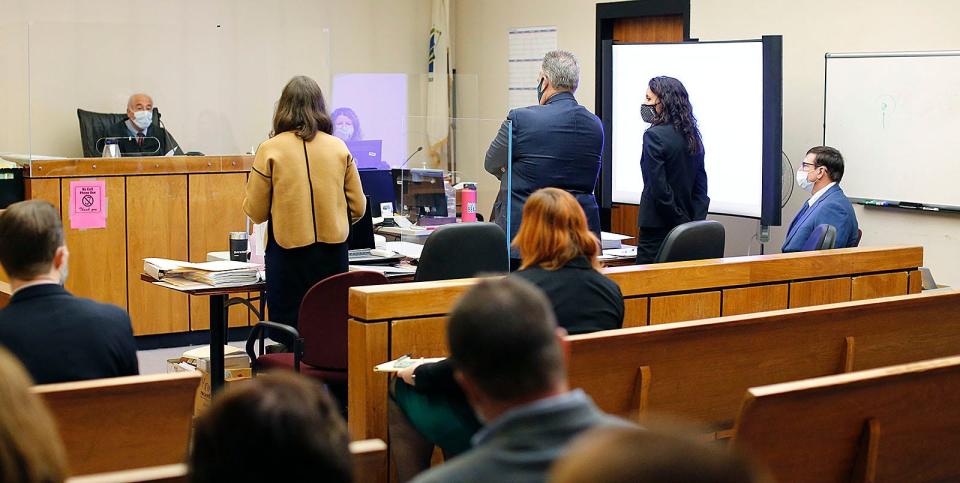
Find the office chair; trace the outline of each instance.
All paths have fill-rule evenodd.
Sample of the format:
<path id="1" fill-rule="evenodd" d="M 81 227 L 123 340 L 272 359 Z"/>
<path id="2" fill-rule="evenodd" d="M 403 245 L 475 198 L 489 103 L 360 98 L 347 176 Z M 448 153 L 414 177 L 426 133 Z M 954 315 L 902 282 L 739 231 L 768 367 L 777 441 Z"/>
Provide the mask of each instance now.
<path id="1" fill-rule="evenodd" d="M 112 127 L 127 119 L 127 114 L 105 113 L 98 113 L 81 109 L 77 109 L 83 152 L 84 157 L 100 157 L 103 145 L 98 143 L 100 139 L 104 138 Z"/>
<path id="2" fill-rule="evenodd" d="M 497 224 L 486 222 L 473 222 L 446 225 L 439 228 L 428 237 L 423 247 L 417 270 L 413 281 L 443 280 L 474 277 L 482 273 L 507 273 L 509 269 L 506 235 Z"/>
<path id="3" fill-rule="evenodd" d="M 253 363 L 254 372 L 275 369 L 287 369 L 323 380 L 338 400 L 342 408 L 346 407 L 346 395 L 348 352 L 347 323 L 348 317 L 348 292 L 351 287 L 384 284 L 389 282 L 382 273 L 370 271 L 354 271 L 331 276 L 317 283 L 305 294 L 298 313 L 298 327 L 267 321 L 258 322 L 250 332 L 246 344 L 246 352 Z M 264 354 L 264 338 L 268 332 L 276 340 L 286 343 L 293 352 Z M 259 355 L 253 351 L 256 339 L 260 340 Z"/>
<path id="4" fill-rule="evenodd" d="M 127 119 L 127 115 L 123 113 L 100 113 L 77 109 L 83 152 L 85 157 L 98 157 L 102 156 L 103 143 L 97 142 L 106 137 L 112 127 Z M 156 136 L 163 136 L 166 146 L 177 148 L 177 154 L 183 154 L 182 149 L 170 133 L 164 127 L 159 127 L 155 133 Z M 157 108 L 153 108 L 153 117 L 155 124 L 159 125 L 160 114 Z M 187 155 L 204 155 L 200 152 L 191 151 Z M 166 153 L 156 153 L 161 156 Z"/>
<path id="5" fill-rule="evenodd" d="M 862 238 L 862 231 L 863 230 L 859 229 L 858 230 L 856 237 L 852 243 L 851 243 L 850 247 L 858 247 Z"/>
<path id="6" fill-rule="evenodd" d="M 685 223 L 677 226 L 668 233 L 653 263 L 659 263 L 719 258 L 723 258 L 725 242 L 725 231 L 723 225 L 716 221 L 706 220 Z"/>
<path id="7" fill-rule="evenodd" d="M 816 226 L 802 247 L 800 251 L 808 251 L 832 249 L 836 247 L 836 237 L 837 231 L 834 226 L 827 224 L 821 224 Z"/>

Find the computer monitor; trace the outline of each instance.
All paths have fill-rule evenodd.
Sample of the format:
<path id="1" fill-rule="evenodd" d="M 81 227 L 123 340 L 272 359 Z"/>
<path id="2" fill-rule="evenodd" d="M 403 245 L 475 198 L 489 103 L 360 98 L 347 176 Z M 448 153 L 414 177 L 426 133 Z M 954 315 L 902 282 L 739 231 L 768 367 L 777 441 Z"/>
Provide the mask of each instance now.
<path id="1" fill-rule="evenodd" d="M 367 203 L 371 208 L 372 217 L 379 217 L 384 216 L 381 212 L 380 203 L 389 202 L 397 206 L 394 185 L 394 179 L 390 170 L 367 169 L 361 169 L 359 171 L 363 192 L 370 197 L 372 203 Z"/>
<path id="2" fill-rule="evenodd" d="M 391 169 L 393 175 L 395 195 L 401 204 L 400 209 L 401 213 L 415 214 L 418 219 L 422 217 L 448 217 L 447 200 L 442 169 Z"/>
<path id="3" fill-rule="evenodd" d="M 382 161 L 382 140 L 362 140 L 358 141 L 350 141 L 345 143 L 354 158 L 357 165 L 358 169 L 385 169 L 390 167 Z"/>
<path id="4" fill-rule="evenodd" d="M 374 232 L 371 211 L 371 196 L 366 196 L 367 204 L 365 212 L 363 216 L 358 222 L 351 225 L 348 240 L 348 246 L 349 250 L 370 248 L 371 249 L 375 248 Z"/>

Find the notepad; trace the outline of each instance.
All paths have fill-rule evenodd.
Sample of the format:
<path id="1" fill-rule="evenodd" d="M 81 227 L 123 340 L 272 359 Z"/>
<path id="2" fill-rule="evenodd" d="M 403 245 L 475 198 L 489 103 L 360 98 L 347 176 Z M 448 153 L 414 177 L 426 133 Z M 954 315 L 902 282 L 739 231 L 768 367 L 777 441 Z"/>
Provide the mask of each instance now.
<path id="1" fill-rule="evenodd" d="M 374 372 L 380 372 L 393 373 L 416 364 L 427 363 L 434 363 L 446 359 L 445 357 L 423 358 L 412 358 L 406 355 L 397 359 L 380 364 L 374 367 Z"/>

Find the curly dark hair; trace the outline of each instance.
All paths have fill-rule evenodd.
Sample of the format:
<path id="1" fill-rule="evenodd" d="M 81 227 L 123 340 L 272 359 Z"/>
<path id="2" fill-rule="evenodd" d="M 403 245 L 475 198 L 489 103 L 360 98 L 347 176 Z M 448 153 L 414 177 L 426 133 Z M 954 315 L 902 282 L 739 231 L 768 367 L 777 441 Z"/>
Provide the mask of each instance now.
<path id="1" fill-rule="evenodd" d="M 704 149 L 702 139 L 687 91 L 683 84 L 677 79 L 666 76 L 659 76 L 651 79 L 648 84 L 651 91 L 657 96 L 662 107 L 653 120 L 652 125 L 670 124 L 686 138 L 689 154 L 697 154 L 702 153 Z"/>

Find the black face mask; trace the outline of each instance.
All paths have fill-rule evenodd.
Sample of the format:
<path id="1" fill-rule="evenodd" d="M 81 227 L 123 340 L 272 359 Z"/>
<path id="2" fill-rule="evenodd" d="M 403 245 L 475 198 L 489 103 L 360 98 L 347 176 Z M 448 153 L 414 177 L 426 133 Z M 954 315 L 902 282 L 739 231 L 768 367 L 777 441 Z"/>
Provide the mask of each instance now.
<path id="1" fill-rule="evenodd" d="M 652 123 L 656 116 L 656 112 L 655 105 L 649 104 L 642 104 L 640 107 L 640 114 L 643 121 L 647 123 Z"/>
<path id="2" fill-rule="evenodd" d="M 545 91 L 541 89 L 543 84 L 544 79 L 542 76 L 539 81 L 536 90 L 537 88 L 537 98 L 538 104 L 540 104 Z"/>

